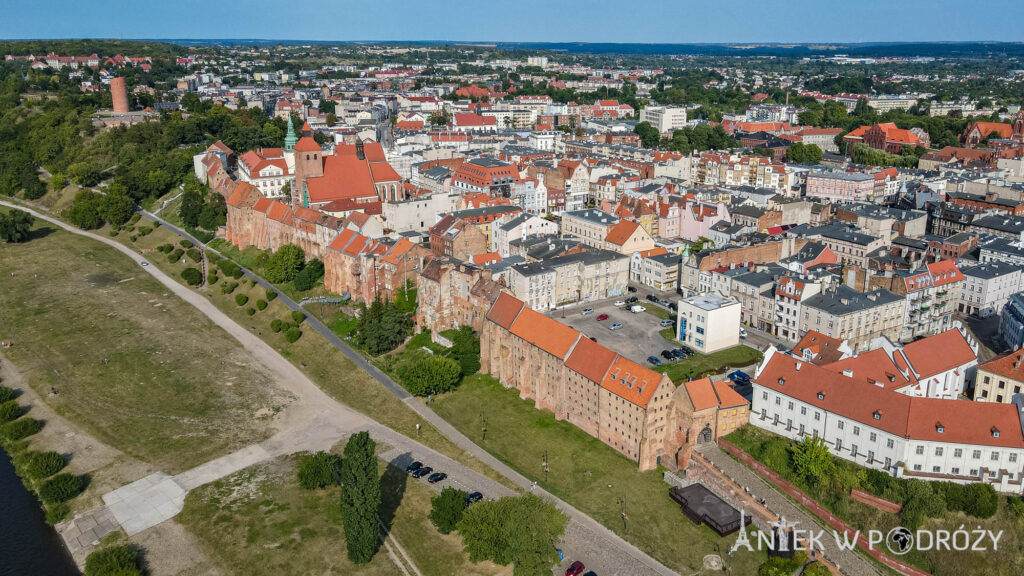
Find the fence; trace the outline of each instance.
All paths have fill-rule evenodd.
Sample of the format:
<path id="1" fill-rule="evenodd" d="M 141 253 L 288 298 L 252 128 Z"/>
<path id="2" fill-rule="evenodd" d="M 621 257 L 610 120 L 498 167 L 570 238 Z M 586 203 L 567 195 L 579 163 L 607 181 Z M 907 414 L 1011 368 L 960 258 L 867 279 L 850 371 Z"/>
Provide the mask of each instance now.
<path id="1" fill-rule="evenodd" d="M 720 437 L 717 442 L 725 450 L 745 464 L 821 519 L 839 533 L 847 537 L 857 536 L 857 546 L 876 560 L 889 567 L 908 576 L 932 576 L 931 574 L 893 558 L 883 553 L 879 549 L 870 547 L 867 536 L 861 533 L 833 514 L 813 499 L 808 497 L 799 489 L 763 464 L 757 461 L 738 447 Z"/>
<path id="2" fill-rule="evenodd" d="M 902 510 L 902 505 L 876 496 L 872 494 L 856 489 L 851 489 L 851 497 L 855 500 L 875 508 L 882 511 L 897 514 Z"/>

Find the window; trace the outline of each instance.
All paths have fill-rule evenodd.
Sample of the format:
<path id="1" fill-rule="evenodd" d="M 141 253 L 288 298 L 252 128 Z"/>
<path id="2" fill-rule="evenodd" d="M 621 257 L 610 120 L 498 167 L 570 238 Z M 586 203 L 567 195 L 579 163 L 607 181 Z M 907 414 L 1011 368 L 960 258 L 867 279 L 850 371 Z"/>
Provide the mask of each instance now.
<path id="1" fill-rule="evenodd" d="M 872 451 L 868 451 L 867 460 L 869 463 L 874 462 L 875 458 L 874 457 L 874 452 Z"/>
<path id="2" fill-rule="evenodd" d="M 877 438 L 877 437 L 876 433 L 872 432 L 871 434 L 870 432 L 869 438 L 871 442 L 875 442 Z"/>
<path id="3" fill-rule="evenodd" d="M 789 402 L 788 403 L 788 410 L 792 411 L 794 409 L 794 405 L 792 401 L 791 401 Z"/>
<path id="4" fill-rule="evenodd" d="M 957 458 L 961 458 L 962 456 L 963 450 L 959 448 L 958 448 L 954 450 L 954 457 Z"/>
<path id="5" fill-rule="evenodd" d="M 1017 453 L 1011 453 L 1008 458 L 1009 462 L 1013 463 L 1017 462 Z"/>
<path id="6" fill-rule="evenodd" d="M 839 430 L 843 430 L 844 428 L 844 421 L 839 421 L 837 425 L 837 427 Z"/>
<path id="7" fill-rule="evenodd" d="M 806 415 L 807 412 L 806 407 L 801 407 L 800 411 L 801 415 Z"/>
<path id="8" fill-rule="evenodd" d="M 886 443 L 887 447 L 887 448 L 892 449 L 894 446 L 894 440 L 892 439 L 887 439 Z"/>
<path id="9" fill-rule="evenodd" d="M 860 430 L 859 426 L 854 425 L 853 432 L 855 436 L 859 436 L 860 432 Z"/>
<path id="10" fill-rule="evenodd" d="M 837 437 L 835 444 L 835 448 L 838 453 L 842 448 L 842 440 L 838 438 Z"/>
<path id="11" fill-rule="evenodd" d="M 767 400 L 768 398 L 768 394 L 765 390 L 762 394 L 762 398 L 763 400 Z"/>
<path id="12" fill-rule="evenodd" d="M 960 471 L 961 470 L 957 467 L 955 467 L 951 469 L 951 473 L 954 475 L 958 475 Z"/>
<path id="13" fill-rule="evenodd" d="M 978 470 L 976 469 L 971 469 L 970 471 L 970 475 L 973 476 L 977 476 L 978 474 Z"/>
<path id="14" fill-rule="evenodd" d="M 942 456 L 943 454 L 943 448 L 941 447 L 936 447 L 935 450 L 935 456 Z"/>
<path id="15" fill-rule="evenodd" d="M 820 421 L 820 414 L 819 412 L 815 412 L 814 415 L 814 420 L 816 421 Z"/>
<path id="16" fill-rule="evenodd" d="M 858 452 L 858 448 L 856 444 L 852 444 L 851 447 L 851 456 L 856 457 Z"/>
<path id="17" fill-rule="evenodd" d="M 976 460 L 980 459 L 981 457 L 981 450 L 974 450 L 972 453 L 972 458 Z"/>
<path id="18" fill-rule="evenodd" d="M 915 464 L 913 467 L 914 471 L 921 471 L 922 467 L 920 464 Z"/>
<path id="19" fill-rule="evenodd" d="M 775 400 L 775 404 L 777 405 L 781 405 L 781 399 L 780 397 L 776 397 Z"/>
<path id="20" fill-rule="evenodd" d="M 993 461 L 998 461 L 999 457 L 999 453 L 996 451 L 992 451 L 990 459 Z"/>
<path id="21" fill-rule="evenodd" d="M 884 461 L 885 468 L 887 468 L 887 469 L 891 467 L 891 459 L 890 457 L 886 457 Z"/>
<path id="22" fill-rule="evenodd" d="M 916 455 L 923 455 L 924 453 L 924 446 L 917 446 L 915 451 Z"/>
<path id="23" fill-rule="evenodd" d="M 939 473 L 941 469 L 940 466 L 933 466 L 932 468 L 932 472 L 935 473 Z"/>

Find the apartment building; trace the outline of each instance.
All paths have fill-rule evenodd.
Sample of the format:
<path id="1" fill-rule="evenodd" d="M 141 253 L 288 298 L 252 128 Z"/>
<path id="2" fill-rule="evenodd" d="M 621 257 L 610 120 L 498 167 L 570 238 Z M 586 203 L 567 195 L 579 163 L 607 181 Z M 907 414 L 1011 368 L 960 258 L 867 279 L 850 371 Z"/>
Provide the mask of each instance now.
<path id="1" fill-rule="evenodd" d="M 813 330 L 824 334 L 829 337 L 840 337 L 846 340 L 852 348 L 859 352 L 867 350 L 872 339 L 882 336 L 897 342 L 900 338 L 906 303 L 902 296 L 884 289 L 878 289 L 868 292 L 858 292 L 844 284 L 824 291 L 802 301 L 800 325 L 801 334 Z"/>
<path id="2" fill-rule="evenodd" d="M 784 276 L 779 279 L 775 288 L 775 314 L 773 334 L 792 343 L 798 342 L 803 334 L 800 329 L 802 301 L 821 292 L 822 284 L 800 277 Z"/>
<path id="3" fill-rule="evenodd" d="M 598 249 L 604 249 L 605 241 L 612 228 L 619 222 L 618 218 L 604 211 L 593 209 L 587 209 L 578 211 L 563 213 L 561 221 L 561 234 L 563 238 L 577 239 L 587 246 Z"/>
<path id="4" fill-rule="evenodd" d="M 679 300 L 677 311 L 677 339 L 700 353 L 710 353 L 738 345 L 741 308 L 738 301 L 730 297 L 725 297 L 712 294 L 700 294 Z"/>
<path id="5" fill-rule="evenodd" d="M 896 271 L 891 289 L 896 293 L 904 295 L 906 301 L 902 331 L 900 338 L 905 341 L 921 336 L 932 335 L 947 329 L 952 325 L 952 317 L 960 300 L 964 276 L 952 260 L 944 260 L 928 264 L 923 269 L 916 271 Z"/>
<path id="6" fill-rule="evenodd" d="M 600 250 L 593 250 L 555 257 L 538 262 L 530 262 L 512 266 L 504 273 L 513 294 L 528 303 L 530 307 L 539 310 L 546 310 L 569 304 L 589 302 L 624 295 L 629 279 L 629 257 L 615 252 Z"/>
<path id="7" fill-rule="evenodd" d="M 648 122 L 661 133 L 666 133 L 681 129 L 685 127 L 687 123 L 687 113 L 686 108 L 682 107 L 668 106 L 648 106 L 640 110 L 639 122 Z"/>
<path id="8" fill-rule="evenodd" d="M 1020 394 L 1024 385 L 1024 350 L 1015 350 L 978 366 L 975 379 L 974 394 L 974 400 L 981 402 L 1012 403 L 1015 395 Z"/>
<path id="9" fill-rule="evenodd" d="M 969 315 L 977 315 L 984 318 L 1001 312 L 1012 294 L 1024 290 L 1024 271 L 1021 267 L 996 261 L 963 268 L 961 271 L 965 279 L 961 286 L 959 303 L 957 305 L 957 311 Z"/>

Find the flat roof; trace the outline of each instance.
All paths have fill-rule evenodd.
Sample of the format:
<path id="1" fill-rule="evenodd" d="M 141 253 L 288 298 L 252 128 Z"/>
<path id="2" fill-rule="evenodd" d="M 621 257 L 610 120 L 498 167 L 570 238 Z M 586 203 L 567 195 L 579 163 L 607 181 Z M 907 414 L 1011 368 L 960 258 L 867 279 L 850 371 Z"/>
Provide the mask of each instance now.
<path id="1" fill-rule="evenodd" d="M 738 301 L 730 297 L 724 297 L 713 294 L 701 294 L 689 297 L 681 300 L 681 302 L 689 304 L 706 311 L 710 311 L 725 307 L 732 305 L 739 305 Z"/>

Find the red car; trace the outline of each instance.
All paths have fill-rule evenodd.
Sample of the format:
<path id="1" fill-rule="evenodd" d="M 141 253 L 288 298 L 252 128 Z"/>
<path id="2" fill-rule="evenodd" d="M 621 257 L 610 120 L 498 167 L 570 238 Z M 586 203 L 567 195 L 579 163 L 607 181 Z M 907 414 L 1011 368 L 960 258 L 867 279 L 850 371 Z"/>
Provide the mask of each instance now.
<path id="1" fill-rule="evenodd" d="M 606 314 L 599 314 L 596 319 L 599 321 L 603 321 L 608 319 L 610 317 Z"/>
<path id="2" fill-rule="evenodd" d="M 583 573 L 585 569 L 585 565 L 579 561 L 575 561 L 566 571 L 566 576 L 578 576 Z"/>

